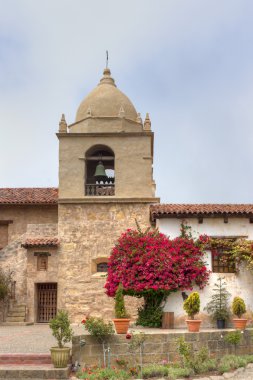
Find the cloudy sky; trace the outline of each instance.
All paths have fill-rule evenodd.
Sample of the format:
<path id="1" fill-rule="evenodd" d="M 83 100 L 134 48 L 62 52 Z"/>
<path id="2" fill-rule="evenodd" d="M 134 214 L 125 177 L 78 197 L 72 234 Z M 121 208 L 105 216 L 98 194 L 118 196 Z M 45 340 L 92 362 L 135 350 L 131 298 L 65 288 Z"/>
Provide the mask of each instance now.
<path id="1" fill-rule="evenodd" d="M 98 83 L 105 65 L 105 51 L 109 49 L 109 65 L 117 85 L 132 101 L 143 117 L 149 111 L 155 136 L 155 152 L 154 173 L 157 186 L 157 194 L 165 203 L 253 203 L 253 0 L 247 0 L 33 0 L 0 0 L 0 187 L 35 187 L 58 186 L 58 141 L 55 135 L 60 117 L 64 111 L 68 123 L 73 122 L 77 108 L 82 99 Z"/>

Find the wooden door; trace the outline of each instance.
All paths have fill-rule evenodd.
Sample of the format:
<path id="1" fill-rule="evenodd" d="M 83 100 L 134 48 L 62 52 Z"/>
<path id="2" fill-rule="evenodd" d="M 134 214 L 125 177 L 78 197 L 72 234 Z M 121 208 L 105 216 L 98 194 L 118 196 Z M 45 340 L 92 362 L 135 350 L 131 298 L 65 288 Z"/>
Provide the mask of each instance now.
<path id="1" fill-rule="evenodd" d="M 37 284 L 38 290 L 38 305 L 37 322 L 44 323 L 46 323 L 56 316 L 57 310 L 57 284 L 55 283 L 43 283 L 41 284 Z"/>

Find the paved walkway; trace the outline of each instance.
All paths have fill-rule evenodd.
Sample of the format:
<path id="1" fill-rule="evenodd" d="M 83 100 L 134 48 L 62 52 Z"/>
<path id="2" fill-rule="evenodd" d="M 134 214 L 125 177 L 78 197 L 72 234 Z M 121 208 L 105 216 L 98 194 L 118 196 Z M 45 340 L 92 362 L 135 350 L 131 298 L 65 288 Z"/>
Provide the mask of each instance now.
<path id="1" fill-rule="evenodd" d="M 52 334 L 48 324 L 37 324 L 29 326 L 0 326 L 0 353 L 50 353 L 49 348 L 56 345 L 56 341 Z M 81 324 L 80 326 L 72 326 L 75 334 L 79 335 L 84 333 L 84 328 Z"/>

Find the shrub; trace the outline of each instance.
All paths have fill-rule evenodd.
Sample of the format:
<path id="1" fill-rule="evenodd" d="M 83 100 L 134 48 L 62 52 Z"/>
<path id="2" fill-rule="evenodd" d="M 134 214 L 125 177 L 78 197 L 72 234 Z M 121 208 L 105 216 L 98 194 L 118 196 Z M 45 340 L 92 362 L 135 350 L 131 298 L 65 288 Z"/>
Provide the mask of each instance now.
<path id="1" fill-rule="evenodd" d="M 65 343 L 67 343 L 71 341 L 73 334 L 73 330 L 71 329 L 68 314 L 67 312 L 63 310 L 59 310 L 55 318 L 51 319 L 49 325 L 52 330 L 52 335 L 56 338 L 58 345 L 59 348 L 63 348 Z"/>
<path id="2" fill-rule="evenodd" d="M 138 308 L 138 317 L 136 321 L 136 325 L 140 325 L 146 327 L 161 327 L 162 323 L 162 321 L 163 307 L 161 306 L 164 300 L 164 296 L 165 295 L 156 293 L 157 294 L 150 294 L 145 296 L 145 301 L 144 305 Z"/>
<path id="3" fill-rule="evenodd" d="M 231 370 L 234 370 L 240 367 L 245 367 L 247 364 L 252 362 L 253 360 L 253 356 L 251 355 L 244 355 L 240 356 L 236 355 L 226 355 L 221 358 L 218 368 L 219 373 L 222 373 L 227 372 Z"/>
<path id="4" fill-rule="evenodd" d="M 126 380 L 130 378 L 129 373 L 124 370 L 120 369 L 108 368 L 86 368 L 82 371 L 77 373 L 78 378 L 88 380 Z"/>
<path id="5" fill-rule="evenodd" d="M 117 289 L 115 297 L 115 317 L 118 318 L 128 318 L 128 314 L 127 314 L 124 301 L 123 288 L 122 284 L 120 283 Z"/>
<path id="6" fill-rule="evenodd" d="M 205 309 L 210 314 L 212 319 L 216 321 L 217 320 L 229 320 L 228 300 L 230 296 L 230 294 L 225 287 L 226 283 L 221 277 L 218 277 L 218 282 L 214 284 L 213 293 L 211 297 L 211 299 L 206 306 Z"/>
<path id="7" fill-rule="evenodd" d="M 0 300 L 4 300 L 7 299 L 10 294 L 11 283 L 13 278 L 13 272 L 9 271 L 7 271 L 5 272 L 1 267 L 0 269 Z"/>
<path id="8" fill-rule="evenodd" d="M 242 334 L 240 330 L 238 330 L 230 332 L 224 336 L 224 341 L 235 346 L 237 346 L 240 342 L 242 338 Z"/>
<path id="9" fill-rule="evenodd" d="M 232 306 L 232 310 L 233 314 L 239 318 L 246 312 L 246 308 L 245 303 L 243 299 L 239 297 L 235 297 L 233 300 Z"/>
<path id="10" fill-rule="evenodd" d="M 179 368 L 181 367 L 175 368 L 171 367 L 169 368 L 168 369 L 168 378 L 171 380 L 175 380 L 179 378 L 186 377 L 191 377 L 189 376 L 193 375 L 193 370 L 190 368 Z"/>
<path id="11" fill-rule="evenodd" d="M 138 310 L 139 317 L 137 323 L 147 326 L 160 327 L 162 320 L 162 311 L 161 307 L 167 296 L 172 292 L 184 289 L 190 289 L 195 284 L 202 288 L 208 283 L 209 273 L 204 262 L 204 251 L 198 243 L 188 236 L 178 237 L 172 240 L 156 230 L 148 229 L 142 233 L 137 223 L 137 230 L 128 230 L 120 236 L 111 253 L 108 264 L 108 272 L 107 281 L 105 285 L 107 296 L 114 297 L 119 284 L 122 283 L 124 293 L 132 296 L 144 298 L 144 306 Z"/>
<path id="12" fill-rule="evenodd" d="M 167 367 L 163 365 L 155 364 L 151 364 L 144 367 L 143 366 L 142 374 L 144 379 L 148 378 L 157 377 L 167 377 L 169 372 L 168 367 Z"/>
<path id="13" fill-rule="evenodd" d="M 181 337 L 176 341 L 178 345 L 177 348 L 179 354 L 181 358 L 181 361 L 185 369 L 191 369 L 194 373 L 198 374 L 203 373 L 214 370 L 216 368 L 217 364 L 215 359 L 213 359 L 209 358 L 208 348 L 204 347 L 203 347 L 196 353 L 193 352 L 190 343 L 185 342 L 185 338 Z"/>
<path id="14" fill-rule="evenodd" d="M 102 318 L 90 317 L 86 320 L 85 327 L 90 334 L 96 338 L 99 343 L 102 343 L 108 341 L 110 337 L 114 334 L 114 330 L 112 322 L 110 322 L 106 323 Z"/>
<path id="15" fill-rule="evenodd" d="M 180 356 L 182 364 L 185 366 L 188 366 L 190 361 L 190 359 L 192 356 L 192 352 L 191 345 L 188 343 L 184 341 L 186 340 L 182 337 L 181 337 L 176 340 L 177 346 L 177 350 Z"/>
<path id="16" fill-rule="evenodd" d="M 198 292 L 194 292 L 189 295 L 189 296 L 184 302 L 183 307 L 190 319 L 194 319 L 194 317 L 200 310 L 200 298 Z"/>

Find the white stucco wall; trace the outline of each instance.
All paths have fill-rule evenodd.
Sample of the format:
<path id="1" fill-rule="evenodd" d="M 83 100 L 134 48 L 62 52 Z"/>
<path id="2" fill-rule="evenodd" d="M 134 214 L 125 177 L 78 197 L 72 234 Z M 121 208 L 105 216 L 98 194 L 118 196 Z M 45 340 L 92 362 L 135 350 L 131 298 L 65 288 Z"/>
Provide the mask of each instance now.
<path id="1" fill-rule="evenodd" d="M 204 309 L 212 294 L 213 285 L 217 281 L 218 277 L 224 278 L 227 284 L 227 290 L 231 293 L 231 297 L 230 301 L 232 302 L 233 297 L 238 296 L 242 297 L 246 304 L 248 317 L 252 319 L 253 303 L 253 275 L 247 270 L 241 268 L 238 274 L 230 273 L 211 273 L 209 283 L 202 291 L 197 287 L 193 289 L 200 293 L 201 303 L 201 309 L 200 316 L 203 321 L 201 325 L 206 326 L 215 325 L 209 318 Z M 204 218 L 202 224 L 199 224 L 197 218 L 190 218 L 187 220 L 184 219 L 187 225 L 191 226 L 192 230 L 192 234 L 196 237 L 201 234 L 206 234 L 213 237 L 218 236 L 243 236 L 253 240 L 253 224 L 249 223 L 249 218 L 242 218 L 232 217 L 228 219 L 228 223 L 224 223 L 224 218 Z M 183 301 L 181 291 L 170 295 L 168 298 L 164 308 L 165 311 L 170 311 L 174 312 L 175 320 L 175 327 L 185 327 L 185 322 L 186 316 L 183 307 Z M 180 235 L 180 227 L 182 220 L 177 218 L 165 218 L 157 220 L 157 226 L 161 232 L 172 238 L 174 238 Z M 206 262 L 209 269 L 212 270 L 211 252 L 206 251 Z M 192 291 L 186 291 L 187 295 Z"/>

